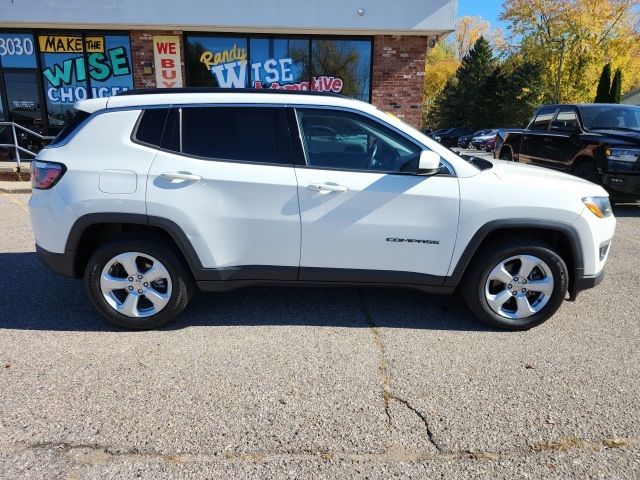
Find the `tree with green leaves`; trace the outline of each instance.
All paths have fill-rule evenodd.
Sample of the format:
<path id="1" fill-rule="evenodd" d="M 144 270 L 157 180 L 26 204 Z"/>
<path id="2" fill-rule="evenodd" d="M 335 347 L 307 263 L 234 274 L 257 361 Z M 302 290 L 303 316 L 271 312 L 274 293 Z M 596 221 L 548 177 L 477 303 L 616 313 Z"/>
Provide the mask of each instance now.
<path id="1" fill-rule="evenodd" d="M 490 111 L 493 107 L 490 97 L 486 97 L 486 88 L 487 80 L 492 74 L 494 70 L 494 63 L 492 47 L 484 37 L 479 37 L 471 49 L 463 58 L 454 78 L 450 80 L 437 100 L 431 113 L 430 123 L 439 125 L 477 127 L 486 124 L 487 118 L 491 116 Z"/>
<path id="2" fill-rule="evenodd" d="M 622 87 L 622 72 L 619 67 L 615 72 L 611 86 L 609 94 L 611 104 L 612 103 L 620 103 Z"/>
<path id="3" fill-rule="evenodd" d="M 610 95 L 611 87 L 611 64 L 607 63 L 603 68 L 601 73 L 596 92 L 594 103 L 610 103 L 611 101 Z"/>
<path id="4" fill-rule="evenodd" d="M 545 86 L 543 80 L 543 68 L 540 64 L 524 61 L 520 58 L 511 57 L 505 62 L 500 70 L 501 74 L 495 85 L 494 101 L 497 107 L 493 124 L 497 126 L 516 127 L 525 127 L 532 114 L 542 102 L 545 95 Z"/>

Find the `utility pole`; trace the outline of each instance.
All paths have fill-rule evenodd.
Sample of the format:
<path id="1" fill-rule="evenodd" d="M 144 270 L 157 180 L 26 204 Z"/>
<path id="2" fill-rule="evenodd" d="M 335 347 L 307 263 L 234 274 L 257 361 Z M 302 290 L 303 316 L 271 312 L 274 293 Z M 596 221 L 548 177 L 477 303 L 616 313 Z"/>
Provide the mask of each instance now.
<path id="1" fill-rule="evenodd" d="M 557 72 L 555 89 L 554 96 L 554 100 L 556 104 L 560 103 L 560 97 L 561 75 L 564 55 L 565 45 L 566 40 L 565 35 L 561 37 L 552 39 L 552 42 L 560 43 L 560 55 L 558 68 Z"/>

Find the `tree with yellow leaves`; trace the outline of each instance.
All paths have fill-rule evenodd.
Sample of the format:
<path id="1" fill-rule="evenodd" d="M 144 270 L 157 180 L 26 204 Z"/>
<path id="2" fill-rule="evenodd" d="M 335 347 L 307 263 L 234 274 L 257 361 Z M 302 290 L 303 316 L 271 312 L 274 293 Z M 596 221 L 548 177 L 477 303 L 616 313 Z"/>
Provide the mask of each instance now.
<path id="1" fill-rule="evenodd" d="M 480 37 L 488 33 L 492 40 L 496 38 L 496 43 L 502 42 L 502 35 L 500 31 L 489 32 L 489 23 L 480 17 L 464 16 L 457 19 L 455 33 L 446 40 L 439 43 L 433 48 L 429 49 L 426 56 L 423 104 L 423 117 L 426 121 L 435 101 L 444 89 L 448 82 L 454 81 L 456 71 L 460 65 L 462 59 L 469 51 Z"/>
<path id="2" fill-rule="evenodd" d="M 456 52 L 459 59 L 462 59 L 470 50 L 478 39 L 483 36 L 486 37 L 490 27 L 489 22 L 478 16 L 463 16 L 457 20 L 454 33 Z"/>
<path id="3" fill-rule="evenodd" d="M 427 52 L 425 67 L 423 104 L 423 118 L 426 119 L 430 112 L 436 99 L 440 95 L 447 84 L 454 76 L 460 64 L 456 54 L 454 45 L 447 42 L 441 42 Z"/>
<path id="4" fill-rule="evenodd" d="M 511 37 L 517 45 L 514 49 L 531 61 L 543 66 L 543 82 L 545 86 L 546 101 L 553 99 L 561 55 L 563 53 L 564 60 L 560 74 L 560 102 L 591 102 L 595 96 L 599 76 L 603 65 L 609 63 L 615 68 L 620 68 L 623 74 L 622 92 L 640 85 L 640 33 L 637 28 L 638 22 L 637 0 L 505 0 L 500 20 L 507 22 Z"/>

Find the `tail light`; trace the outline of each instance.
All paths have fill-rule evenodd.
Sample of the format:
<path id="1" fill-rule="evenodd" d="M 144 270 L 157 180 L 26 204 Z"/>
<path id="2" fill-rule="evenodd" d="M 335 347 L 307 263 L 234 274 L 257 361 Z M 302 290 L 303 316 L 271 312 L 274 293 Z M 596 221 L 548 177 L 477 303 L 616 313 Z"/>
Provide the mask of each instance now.
<path id="1" fill-rule="evenodd" d="M 43 161 L 35 160 L 31 162 L 31 180 L 32 188 L 37 189 L 48 189 L 53 187 L 60 179 L 64 175 L 66 168 L 63 164 Z"/>

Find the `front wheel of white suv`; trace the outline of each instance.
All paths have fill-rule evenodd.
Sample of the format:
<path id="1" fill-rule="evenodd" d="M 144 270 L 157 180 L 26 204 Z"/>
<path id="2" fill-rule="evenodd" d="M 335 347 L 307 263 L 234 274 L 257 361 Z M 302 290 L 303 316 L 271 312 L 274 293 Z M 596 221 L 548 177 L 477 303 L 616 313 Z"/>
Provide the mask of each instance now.
<path id="1" fill-rule="evenodd" d="M 517 239 L 513 241 L 501 242 L 479 253 L 470 266 L 461 285 L 463 298 L 468 307 L 482 322 L 497 328 L 511 330 L 527 330 L 544 322 L 556 312 L 564 300 L 567 291 L 569 278 L 566 264 L 560 255 L 547 244 L 537 240 Z"/>
<path id="2" fill-rule="evenodd" d="M 155 240 L 144 237 L 121 237 L 99 247 L 89 259 L 85 272 L 85 281 L 89 296 L 93 304 L 104 317 L 116 325 L 133 329 L 151 329 L 160 327 L 180 315 L 186 306 L 192 294 L 191 278 L 179 258 L 170 250 Z"/>

